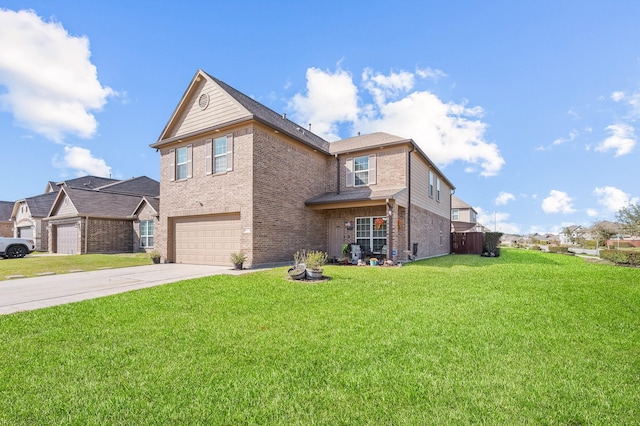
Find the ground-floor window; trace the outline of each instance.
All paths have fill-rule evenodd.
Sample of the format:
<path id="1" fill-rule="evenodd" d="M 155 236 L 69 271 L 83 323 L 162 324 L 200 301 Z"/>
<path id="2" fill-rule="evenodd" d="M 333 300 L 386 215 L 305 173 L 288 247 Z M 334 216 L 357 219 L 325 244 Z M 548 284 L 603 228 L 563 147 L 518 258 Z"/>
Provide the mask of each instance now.
<path id="1" fill-rule="evenodd" d="M 140 246 L 146 248 L 153 247 L 154 243 L 154 224 L 152 220 L 145 221 L 140 221 Z"/>
<path id="2" fill-rule="evenodd" d="M 380 252 L 386 244 L 387 232 L 387 221 L 385 217 L 362 217 L 360 218 L 356 218 L 356 244 L 360 245 L 363 252 Z"/>

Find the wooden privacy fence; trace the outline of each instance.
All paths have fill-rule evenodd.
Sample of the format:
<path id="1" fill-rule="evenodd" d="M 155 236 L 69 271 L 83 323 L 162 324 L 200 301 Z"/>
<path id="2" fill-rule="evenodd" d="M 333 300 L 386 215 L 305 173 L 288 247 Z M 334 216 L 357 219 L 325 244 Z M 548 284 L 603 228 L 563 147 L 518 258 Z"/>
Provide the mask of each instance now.
<path id="1" fill-rule="evenodd" d="M 484 242 L 484 234 L 480 232 L 455 232 L 451 234 L 451 242 L 452 252 L 458 254 L 482 254 Z"/>

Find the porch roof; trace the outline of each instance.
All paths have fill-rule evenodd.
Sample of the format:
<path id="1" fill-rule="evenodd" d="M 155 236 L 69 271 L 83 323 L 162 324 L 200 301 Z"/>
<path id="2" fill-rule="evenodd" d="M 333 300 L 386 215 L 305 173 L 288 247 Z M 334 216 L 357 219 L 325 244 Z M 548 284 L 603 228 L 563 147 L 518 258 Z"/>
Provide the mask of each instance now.
<path id="1" fill-rule="evenodd" d="M 328 192 L 305 201 L 305 205 L 315 208 L 324 209 L 350 207 L 350 205 L 358 206 L 383 204 L 388 199 L 395 199 L 407 191 L 406 187 L 372 189 L 370 187 L 339 192 Z"/>

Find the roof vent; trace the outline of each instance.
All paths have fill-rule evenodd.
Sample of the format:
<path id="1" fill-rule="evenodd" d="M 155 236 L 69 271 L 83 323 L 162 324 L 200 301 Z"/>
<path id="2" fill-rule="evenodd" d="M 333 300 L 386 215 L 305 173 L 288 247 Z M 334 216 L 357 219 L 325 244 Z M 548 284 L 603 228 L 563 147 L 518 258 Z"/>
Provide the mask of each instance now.
<path id="1" fill-rule="evenodd" d="M 209 95 L 206 93 L 202 93 L 200 97 L 199 98 L 198 103 L 201 110 L 205 110 L 208 107 L 209 103 Z"/>

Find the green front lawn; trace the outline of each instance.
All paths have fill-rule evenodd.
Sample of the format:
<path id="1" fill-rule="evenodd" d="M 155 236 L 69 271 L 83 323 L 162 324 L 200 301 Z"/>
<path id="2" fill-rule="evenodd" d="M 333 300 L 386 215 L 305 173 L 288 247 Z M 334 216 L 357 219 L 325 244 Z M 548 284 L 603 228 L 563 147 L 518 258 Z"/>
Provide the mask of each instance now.
<path id="1" fill-rule="evenodd" d="M 640 270 L 586 263 L 582 258 L 529 251 L 503 249 L 501 258 L 455 255 L 413 263 L 399 268 L 327 267 L 324 272 L 333 279 L 316 285 L 285 280 L 286 268 L 239 276 L 221 276 L 192 280 L 84 302 L 0 317 L 0 424 L 370 424 L 640 424 Z"/>
<path id="2" fill-rule="evenodd" d="M 33 254 L 24 258 L 16 259 L 6 259 L 0 258 L 0 280 L 5 280 L 8 276 L 23 275 L 26 277 L 33 277 L 40 274 L 51 273 L 59 274 L 77 270 L 88 271 L 106 268 L 114 268 L 136 266 L 151 264 L 152 262 L 147 253 L 127 254 L 98 254 L 76 255 L 61 255 Z"/>

